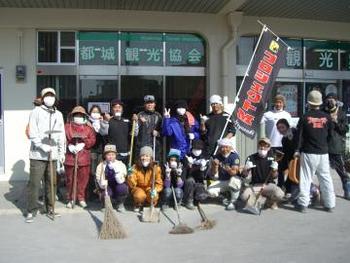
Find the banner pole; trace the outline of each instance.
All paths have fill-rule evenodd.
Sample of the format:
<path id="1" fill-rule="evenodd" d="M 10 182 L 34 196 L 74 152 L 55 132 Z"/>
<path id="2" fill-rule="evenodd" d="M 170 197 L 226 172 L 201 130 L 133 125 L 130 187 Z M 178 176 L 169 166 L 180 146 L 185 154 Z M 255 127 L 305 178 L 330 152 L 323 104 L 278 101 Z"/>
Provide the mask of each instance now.
<path id="1" fill-rule="evenodd" d="M 254 58 L 258 47 L 260 43 L 262 37 L 264 33 L 268 29 L 267 26 L 258 21 L 259 23 L 263 25 L 260 35 L 257 42 L 250 60 L 248 65 L 243 79 L 240 85 L 240 87 L 235 97 L 233 107 L 228 117 L 227 117 L 225 125 L 223 130 L 219 138 L 220 141 L 223 137 L 229 122 L 231 121 L 231 118 L 234 111 L 235 111 L 237 99 L 238 98 L 243 84 L 245 79 L 247 76 Z M 216 155 L 218 148 L 218 143 L 213 154 L 213 156 Z"/>
<path id="2" fill-rule="evenodd" d="M 263 26 L 265 26 L 267 29 L 268 30 L 276 37 L 277 37 L 277 40 L 282 42 L 286 47 L 287 45 L 288 50 L 293 50 L 295 49 L 291 47 L 276 34 L 265 24 L 259 20 L 256 21 Z"/>

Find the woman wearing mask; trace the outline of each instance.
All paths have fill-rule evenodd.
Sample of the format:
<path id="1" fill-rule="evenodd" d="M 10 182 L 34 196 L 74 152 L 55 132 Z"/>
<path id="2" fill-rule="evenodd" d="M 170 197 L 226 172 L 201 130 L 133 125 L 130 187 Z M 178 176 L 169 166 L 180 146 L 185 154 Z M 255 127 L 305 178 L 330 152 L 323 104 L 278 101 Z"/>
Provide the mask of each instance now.
<path id="1" fill-rule="evenodd" d="M 85 196 L 86 188 L 88 184 L 90 172 L 90 149 L 95 143 L 96 138 L 94 130 L 88 125 L 88 116 L 85 110 L 82 106 L 76 106 L 72 111 L 70 115 L 71 120 L 65 125 L 67 144 L 67 149 L 65 165 L 67 190 L 67 208 L 73 208 L 73 200 L 77 199 L 80 206 L 86 208 L 87 206 Z M 75 157 L 77 161 L 76 196 L 73 197 Z"/>
<path id="2" fill-rule="evenodd" d="M 181 153 L 180 159 L 182 160 L 186 154 L 190 151 L 192 141 L 199 138 L 199 124 L 197 120 L 193 116 L 190 112 L 187 111 L 188 106 L 186 101 L 182 100 L 179 100 L 174 103 L 175 113 L 173 117 L 170 116 L 170 109 L 164 111 L 164 116 L 162 128 L 163 136 L 166 136 L 170 138 L 170 146 L 171 148 L 179 150 Z"/>
<path id="3" fill-rule="evenodd" d="M 94 145 L 91 149 L 91 155 L 90 153 L 91 161 L 90 169 L 91 173 L 88 189 L 88 193 L 90 198 L 95 188 L 95 184 L 94 179 L 95 178 L 94 173 L 98 164 L 102 161 L 102 154 L 104 149 L 104 145 L 107 143 L 108 127 L 108 120 L 104 119 L 102 115 L 101 108 L 97 105 L 93 105 L 89 112 L 89 121 L 92 127 L 95 132 L 96 137 L 96 141 Z"/>
<path id="4" fill-rule="evenodd" d="M 133 165 L 132 172 L 128 178 L 128 183 L 134 202 L 135 212 L 140 212 L 141 209 L 146 203 L 150 204 L 152 197 L 154 206 L 156 206 L 158 202 L 159 198 L 159 194 L 163 189 L 163 184 L 160 166 L 153 162 L 153 158 L 152 157 L 153 153 L 152 148 L 148 146 L 145 146 L 140 149 L 140 154 L 139 158 L 134 166 Z M 152 191 L 152 186 L 153 174 L 155 171 L 155 177 L 154 188 Z"/>

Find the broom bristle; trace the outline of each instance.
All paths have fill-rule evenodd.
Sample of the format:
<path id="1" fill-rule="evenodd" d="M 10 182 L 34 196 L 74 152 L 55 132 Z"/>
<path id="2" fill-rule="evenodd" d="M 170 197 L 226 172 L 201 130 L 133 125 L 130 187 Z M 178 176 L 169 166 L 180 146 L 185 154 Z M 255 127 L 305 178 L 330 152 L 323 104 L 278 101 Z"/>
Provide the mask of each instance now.
<path id="1" fill-rule="evenodd" d="M 194 232 L 194 230 L 186 225 L 186 224 L 181 223 L 181 224 L 174 226 L 174 228 L 168 232 L 171 234 L 189 234 Z"/>
<path id="2" fill-rule="evenodd" d="M 104 220 L 100 230 L 99 239 L 122 239 L 128 237 L 124 228 L 117 218 L 115 213 L 109 196 L 105 196 L 105 209 Z"/>
<path id="3" fill-rule="evenodd" d="M 211 220 L 207 219 L 207 220 L 202 221 L 200 226 L 199 227 L 200 229 L 205 230 L 209 230 L 213 228 L 216 224 L 216 221 L 215 220 Z"/>

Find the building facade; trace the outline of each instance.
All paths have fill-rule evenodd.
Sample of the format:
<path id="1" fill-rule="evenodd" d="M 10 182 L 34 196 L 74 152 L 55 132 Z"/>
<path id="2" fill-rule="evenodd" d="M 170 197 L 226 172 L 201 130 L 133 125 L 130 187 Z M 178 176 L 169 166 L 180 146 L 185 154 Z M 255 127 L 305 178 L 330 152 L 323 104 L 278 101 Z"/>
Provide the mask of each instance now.
<path id="1" fill-rule="evenodd" d="M 143 95 L 152 93 L 157 97 L 157 109 L 162 112 L 164 107 L 169 107 L 177 99 L 188 99 L 190 110 L 196 114 L 208 112 L 209 106 L 207 101 L 211 94 L 223 95 L 229 111 L 253 51 L 261 26 L 256 20 L 260 19 L 294 48 L 287 56 L 286 64 L 279 74 L 274 91 L 286 95 L 288 102 L 287 109 L 296 118 L 305 111 L 305 94 L 315 87 L 324 93 L 336 91 L 346 108 L 350 105 L 350 34 L 348 27 L 350 22 L 331 17 L 317 18 L 310 20 L 303 17 L 291 17 L 285 13 L 283 18 L 273 14 L 256 14 L 253 7 L 258 5 L 257 1 L 155 1 L 147 1 L 143 5 L 136 1 L 128 1 L 129 5 L 112 5 L 113 1 L 89 1 L 89 5 L 71 0 L 60 6 L 49 1 L 28 1 L 27 5 L 16 2 L 0 1 L 0 87 L 1 91 L 0 154 L 0 180 L 22 180 L 28 177 L 29 163 L 28 156 L 29 142 L 25 135 L 25 129 L 34 98 L 39 95 L 42 88 L 49 86 L 55 88 L 59 99 L 59 109 L 66 115 L 78 103 L 88 108 L 97 102 L 106 112 L 110 110 L 108 102 L 114 98 L 121 98 L 126 104 L 126 113 L 128 117 L 142 106 Z M 243 158 L 256 149 L 256 141 L 249 139 L 238 133 L 236 137 L 237 148 Z M 293 13 L 292 7 L 286 5 L 286 9 Z"/>

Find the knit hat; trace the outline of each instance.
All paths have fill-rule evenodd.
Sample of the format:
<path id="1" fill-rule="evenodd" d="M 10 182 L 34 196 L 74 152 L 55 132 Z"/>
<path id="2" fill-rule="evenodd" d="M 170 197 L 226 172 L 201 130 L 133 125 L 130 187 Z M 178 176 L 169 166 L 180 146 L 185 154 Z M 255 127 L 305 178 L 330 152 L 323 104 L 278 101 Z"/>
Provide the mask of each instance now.
<path id="1" fill-rule="evenodd" d="M 180 159 L 181 154 L 180 150 L 172 148 L 169 150 L 168 157 L 168 158 L 175 157 L 178 159 Z"/>
<path id="2" fill-rule="evenodd" d="M 221 104 L 221 105 L 223 104 L 222 99 L 220 96 L 215 94 L 216 95 L 213 95 L 211 96 L 209 102 L 210 100 L 210 104 Z"/>
<path id="3" fill-rule="evenodd" d="M 204 148 L 204 144 L 202 140 L 200 139 L 195 139 L 192 144 L 192 149 L 198 149 L 203 150 Z"/>
<path id="4" fill-rule="evenodd" d="M 50 87 L 49 87 L 42 89 L 41 94 L 41 96 L 42 98 L 49 93 L 51 93 L 56 96 L 56 93 L 54 89 Z"/>
<path id="5" fill-rule="evenodd" d="M 226 138 L 221 138 L 223 139 L 218 140 L 218 145 L 221 146 L 226 146 L 233 147 L 232 141 L 230 139 Z"/>
<path id="6" fill-rule="evenodd" d="M 80 113 L 84 115 L 87 115 L 85 108 L 81 106 L 78 106 L 74 107 L 71 113 L 72 116 L 77 113 Z"/>
<path id="7" fill-rule="evenodd" d="M 184 100 L 177 100 L 174 105 L 176 109 L 179 108 L 183 108 L 187 109 L 188 107 L 187 102 Z"/>
<path id="8" fill-rule="evenodd" d="M 285 96 L 281 95 L 282 94 L 277 94 L 274 99 L 274 102 L 278 101 L 282 101 L 284 106 L 285 104 L 286 106 L 286 100 Z"/>
<path id="9" fill-rule="evenodd" d="M 151 147 L 149 146 L 143 146 L 140 150 L 140 154 L 139 154 L 140 156 L 147 155 L 152 157 L 153 155 L 153 151 Z"/>
<path id="10" fill-rule="evenodd" d="M 320 92 L 317 90 L 313 90 L 310 92 L 309 93 L 307 97 L 307 100 L 308 104 L 315 106 L 320 106 L 322 103 L 322 96 L 321 92 Z"/>
<path id="11" fill-rule="evenodd" d="M 113 99 L 111 102 L 111 106 L 113 107 L 115 105 L 119 105 L 124 106 L 124 103 L 119 99 Z"/>
<path id="12" fill-rule="evenodd" d="M 337 94 L 333 92 L 331 92 L 327 94 L 325 98 L 325 99 L 329 99 L 332 98 L 336 100 L 337 100 Z"/>
<path id="13" fill-rule="evenodd" d="M 271 146 L 271 142 L 270 139 L 266 138 L 267 137 L 263 137 L 259 139 L 258 142 L 258 146 L 260 143 L 264 143 L 269 145 L 270 146 Z"/>
<path id="14" fill-rule="evenodd" d="M 106 144 L 104 148 L 104 153 L 103 153 L 104 155 L 111 152 L 116 153 L 117 153 L 116 146 L 111 144 Z"/>

